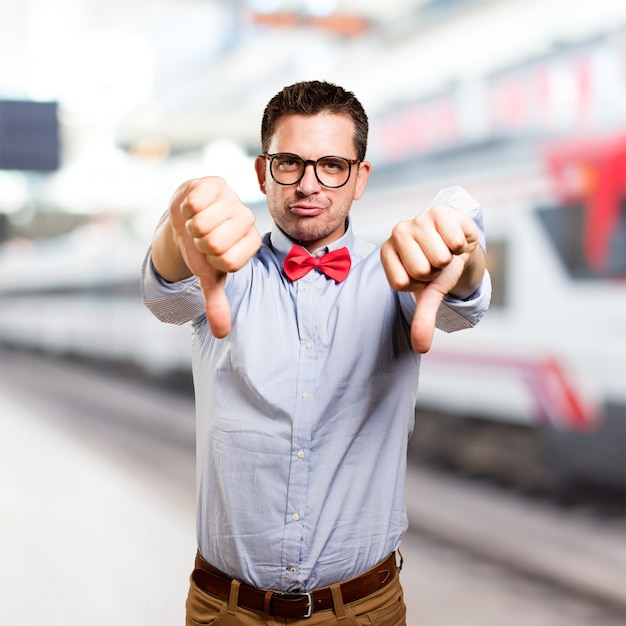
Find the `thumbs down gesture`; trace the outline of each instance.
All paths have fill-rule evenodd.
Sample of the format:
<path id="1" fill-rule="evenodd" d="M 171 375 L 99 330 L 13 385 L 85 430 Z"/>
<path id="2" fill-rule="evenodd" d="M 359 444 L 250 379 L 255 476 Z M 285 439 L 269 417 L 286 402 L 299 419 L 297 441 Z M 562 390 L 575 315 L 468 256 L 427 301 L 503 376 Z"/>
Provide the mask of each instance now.
<path id="1" fill-rule="evenodd" d="M 223 179 L 216 177 L 207 177 L 186 182 L 177 189 L 170 202 L 168 217 L 157 230 L 152 250 L 152 258 L 155 268 L 164 279 L 174 283 L 193 274 L 198 278 L 205 300 L 207 321 L 213 336 L 220 338 L 228 335 L 231 325 L 231 312 L 224 288 L 227 274 L 239 270 L 254 256 L 261 246 L 261 238 L 256 226 L 253 212 L 240 201 L 238 197 L 227 185 Z"/>
<path id="2" fill-rule="evenodd" d="M 411 326 L 412 349 L 422 354 L 431 348 L 439 307 L 447 294 L 459 299 L 468 298 L 477 290 L 481 283 L 485 269 L 485 259 L 483 250 L 479 243 L 480 232 L 477 225 L 470 216 L 448 205 L 440 204 L 410 220 L 401 222 L 395 226 L 390 237 L 381 247 L 381 258 L 388 281 L 395 290 L 412 292 L 416 299 L 416 307 Z"/>

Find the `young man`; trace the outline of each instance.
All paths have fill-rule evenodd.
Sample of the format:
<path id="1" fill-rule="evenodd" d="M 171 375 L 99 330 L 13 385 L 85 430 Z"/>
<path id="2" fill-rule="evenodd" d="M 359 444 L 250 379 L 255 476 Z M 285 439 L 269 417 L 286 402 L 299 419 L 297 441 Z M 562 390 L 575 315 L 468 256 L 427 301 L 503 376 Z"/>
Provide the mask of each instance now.
<path id="1" fill-rule="evenodd" d="M 372 165 L 365 160 L 368 126 L 366 114 L 354 95 L 335 85 L 314 81 L 287 86 L 266 105 L 261 128 L 262 152 L 254 166 L 275 226 L 261 239 L 252 214 L 220 178 L 187 181 L 173 194 L 168 213 L 158 226 L 144 267 L 143 292 L 144 302 L 162 321 L 194 324 L 193 365 L 197 418 L 197 556 L 187 603 L 187 624 L 233 624 L 336 623 L 405 624 L 405 611 L 395 553 L 408 526 L 403 497 L 407 444 L 413 425 L 420 355 L 430 348 L 435 326 L 449 331 L 476 325 L 489 304 L 490 284 L 485 268 L 482 221 L 478 204 L 459 187 L 442 190 L 428 211 L 398 225 L 381 249 L 354 236 L 348 217 L 352 202 L 363 194 Z"/>

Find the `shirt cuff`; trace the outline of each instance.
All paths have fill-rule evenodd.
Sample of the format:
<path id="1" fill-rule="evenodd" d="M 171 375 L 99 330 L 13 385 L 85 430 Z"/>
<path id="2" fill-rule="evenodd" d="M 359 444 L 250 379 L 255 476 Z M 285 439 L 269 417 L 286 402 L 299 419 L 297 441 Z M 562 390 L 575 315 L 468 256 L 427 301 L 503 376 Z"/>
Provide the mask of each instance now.
<path id="1" fill-rule="evenodd" d="M 204 313 L 205 307 L 203 295 L 196 277 L 193 275 L 180 281 L 171 283 L 162 278 L 153 266 L 151 258 L 151 251 L 149 250 L 144 260 L 142 268 L 141 294 L 143 302 L 158 319 L 165 322 L 177 324 L 182 324 L 192 320 Z"/>
<path id="2" fill-rule="evenodd" d="M 478 289 L 469 298 L 462 300 L 454 297 L 448 294 L 444 298 L 437 315 L 437 327 L 446 332 L 451 332 L 475 326 L 484 315 L 489 306 L 491 297 L 491 281 L 489 273 L 485 270 L 482 281 Z"/>

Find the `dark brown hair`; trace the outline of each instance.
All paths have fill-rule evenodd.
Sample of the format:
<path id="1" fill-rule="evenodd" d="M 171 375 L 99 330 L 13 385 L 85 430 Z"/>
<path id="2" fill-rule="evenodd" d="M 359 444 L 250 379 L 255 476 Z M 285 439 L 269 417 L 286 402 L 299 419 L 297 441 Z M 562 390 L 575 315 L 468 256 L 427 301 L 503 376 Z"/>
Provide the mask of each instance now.
<path id="1" fill-rule="evenodd" d="M 319 81 L 307 81 L 296 83 L 284 88 L 270 100 L 265 109 L 262 120 L 261 129 L 261 143 L 263 152 L 267 153 L 278 119 L 283 116 L 291 114 L 314 115 L 324 112 L 348 115 L 354 122 L 354 145 L 359 159 L 364 159 L 367 147 L 368 129 L 368 118 L 361 104 L 352 92 L 347 91 L 341 87 L 327 82 Z"/>

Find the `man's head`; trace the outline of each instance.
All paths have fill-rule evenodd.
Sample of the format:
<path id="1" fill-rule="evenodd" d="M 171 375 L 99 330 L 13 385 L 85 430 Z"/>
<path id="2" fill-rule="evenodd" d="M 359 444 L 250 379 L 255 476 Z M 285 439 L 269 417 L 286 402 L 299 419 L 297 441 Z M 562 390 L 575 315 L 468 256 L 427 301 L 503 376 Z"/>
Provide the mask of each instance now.
<path id="1" fill-rule="evenodd" d="M 310 116 L 325 112 L 347 115 L 352 118 L 354 125 L 354 142 L 357 158 L 361 160 L 365 159 L 368 136 L 368 118 L 361 104 L 353 93 L 331 83 L 318 81 L 308 81 L 294 84 L 286 87 L 273 97 L 266 106 L 262 119 L 261 130 L 261 145 L 264 153 L 269 152 L 269 145 L 275 130 L 277 121 L 283 116 L 293 114 Z"/>
<path id="2" fill-rule="evenodd" d="M 261 190 L 266 194 L 269 211 L 276 224 L 290 237 L 312 251 L 339 239 L 345 232 L 347 217 L 353 201 L 361 197 L 372 166 L 364 159 L 367 141 L 367 117 L 361 105 L 352 93 L 329 83 L 314 81 L 298 83 L 285 88 L 270 101 L 265 110 L 262 125 L 262 142 L 263 154 L 256 158 L 255 166 Z"/>

